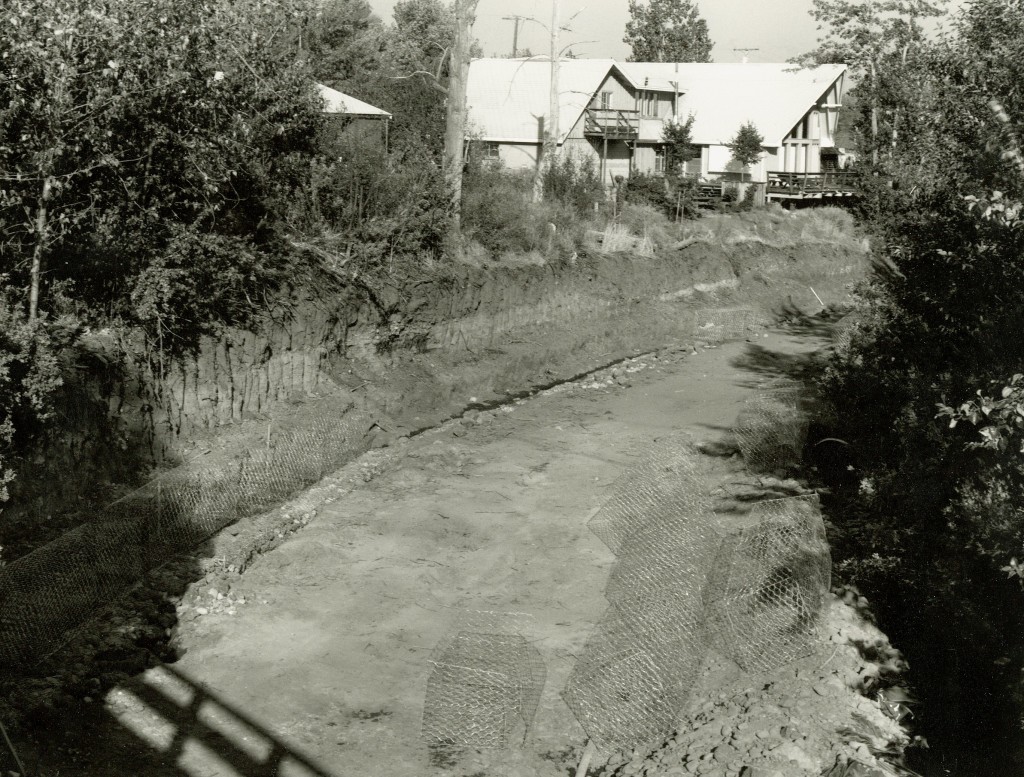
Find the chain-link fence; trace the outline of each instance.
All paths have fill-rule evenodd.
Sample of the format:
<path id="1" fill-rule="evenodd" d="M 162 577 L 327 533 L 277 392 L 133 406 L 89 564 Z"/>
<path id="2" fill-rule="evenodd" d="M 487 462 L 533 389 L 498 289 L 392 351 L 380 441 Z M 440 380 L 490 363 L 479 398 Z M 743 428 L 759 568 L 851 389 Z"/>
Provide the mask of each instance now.
<path id="1" fill-rule="evenodd" d="M 227 525 L 269 507 L 311 485 L 361 451 L 371 421 L 367 416 L 338 407 L 284 434 L 268 435 L 265 446 L 239 461 L 202 467 L 184 466 L 161 477 L 101 510 L 96 518 L 0 569 L 0 671 L 10 671 L 30 664 L 60 647 L 69 633 L 139 581 L 144 574 L 177 554 L 190 550 Z"/>
<path id="2" fill-rule="evenodd" d="M 433 750 L 472 748 L 504 748 L 519 736 L 525 741 L 538 708 L 546 677 L 546 670 L 539 652 L 520 632 L 525 628 L 526 619 L 522 614 L 479 611 L 465 611 L 452 633 L 436 647 L 430 660 L 433 667 L 427 681 L 421 731 L 424 742 Z"/>

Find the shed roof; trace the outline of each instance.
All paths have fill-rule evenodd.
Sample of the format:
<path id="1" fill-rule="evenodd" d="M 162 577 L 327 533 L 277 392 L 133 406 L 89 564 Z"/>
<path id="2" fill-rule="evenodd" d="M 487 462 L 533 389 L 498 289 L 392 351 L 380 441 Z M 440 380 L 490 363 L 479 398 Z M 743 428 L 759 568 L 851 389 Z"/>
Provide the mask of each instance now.
<path id="1" fill-rule="evenodd" d="M 754 123 L 765 139 L 765 146 L 778 146 L 803 116 L 847 70 L 846 65 L 824 65 L 813 67 L 801 67 L 787 63 L 630 63 L 619 65 L 633 82 L 642 81 L 644 77 L 678 83 L 682 94 L 679 107 L 680 115 L 692 114 L 695 118 L 692 134 L 693 142 L 702 145 L 726 144 L 735 135 L 741 124 L 749 121 Z"/>
<path id="2" fill-rule="evenodd" d="M 317 83 L 317 88 L 324 103 L 324 113 L 333 114 L 345 114 L 355 116 L 369 117 L 381 119 L 386 118 L 391 118 L 392 114 L 330 87 Z"/>
<path id="3" fill-rule="evenodd" d="M 551 66 L 550 60 L 537 58 L 499 59 L 476 59 L 471 63 L 467 85 L 468 131 L 490 141 L 536 143 L 542 140 L 549 111 Z M 608 75 L 613 72 L 636 89 L 638 85 L 611 59 L 566 59 L 559 62 L 559 144 L 563 141 Z M 657 91 L 670 91 L 674 88 L 652 75 L 644 88 Z"/>

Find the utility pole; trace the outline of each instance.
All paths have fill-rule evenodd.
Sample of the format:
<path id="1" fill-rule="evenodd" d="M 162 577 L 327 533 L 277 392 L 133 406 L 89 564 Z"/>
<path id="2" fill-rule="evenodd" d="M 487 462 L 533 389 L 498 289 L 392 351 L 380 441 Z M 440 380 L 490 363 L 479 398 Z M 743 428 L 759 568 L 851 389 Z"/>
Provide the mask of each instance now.
<path id="1" fill-rule="evenodd" d="M 520 22 L 529 20 L 529 17 L 525 17 L 520 15 L 503 16 L 503 20 L 514 21 L 514 29 L 512 53 L 512 58 L 516 57 L 518 53 L 518 34 Z"/>
<path id="2" fill-rule="evenodd" d="M 761 50 L 757 47 L 749 47 L 745 48 L 733 48 L 733 52 L 743 52 L 742 63 L 747 63 L 748 59 L 746 55 L 747 52 L 757 51 Z"/>

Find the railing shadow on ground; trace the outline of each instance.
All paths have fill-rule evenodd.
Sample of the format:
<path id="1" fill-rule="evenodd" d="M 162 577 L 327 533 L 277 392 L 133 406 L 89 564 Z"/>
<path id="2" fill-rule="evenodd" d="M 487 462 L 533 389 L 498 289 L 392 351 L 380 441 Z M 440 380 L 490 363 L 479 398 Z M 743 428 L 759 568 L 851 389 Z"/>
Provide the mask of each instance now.
<path id="1" fill-rule="evenodd" d="M 55 777 L 66 774 L 119 777 L 142 775 L 149 777 L 341 777 L 287 742 L 224 697 L 175 668 L 163 664 L 112 689 L 103 705 L 95 704 L 82 711 L 81 720 L 71 721 L 67 732 L 62 732 L 47 750 L 22 759 L 29 770 L 27 777 Z"/>

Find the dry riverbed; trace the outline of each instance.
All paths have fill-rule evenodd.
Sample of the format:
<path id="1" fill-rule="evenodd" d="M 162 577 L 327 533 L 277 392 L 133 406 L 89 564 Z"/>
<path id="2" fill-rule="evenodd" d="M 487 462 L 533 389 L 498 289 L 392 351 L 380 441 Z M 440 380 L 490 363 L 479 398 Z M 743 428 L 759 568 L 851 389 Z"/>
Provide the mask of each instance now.
<path id="1" fill-rule="evenodd" d="M 607 605 L 601 593 L 615 558 L 587 528 L 587 521 L 608 497 L 613 483 L 658 438 L 685 432 L 707 451 L 700 464 L 722 512 L 708 517 L 722 528 L 748 499 L 801 493 L 800 482 L 751 476 L 731 447 L 729 431 L 743 403 L 781 366 L 791 367 L 822 342 L 809 336 L 751 332 L 749 340 L 711 348 L 672 348 L 493 410 L 477 413 L 364 456 L 277 511 L 281 523 L 298 529 L 239 573 L 233 564 L 195 583 L 177 606 L 176 642 L 185 654 L 174 665 L 155 667 L 84 706 L 74 749 L 56 744 L 47 754 L 46 773 L 87 777 L 304 775 L 378 777 L 565 775 L 576 763 L 586 736 L 559 694 L 588 635 Z M 875 755 L 906 740 L 884 699 L 858 692 L 900 668 L 898 655 L 862 615 L 863 601 L 833 599 L 815 653 L 769 676 L 748 674 L 712 651 L 678 734 L 653 753 L 623 753 L 593 770 L 619 774 L 773 777 L 816 775 L 859 761 L 864 769 L 834 774 L 889 774 Z M 450 630 L 461 608 L 520 611 L 529 614 L 524 632 L 546 663 L 547 679 L 533 730 L 522 747 L 433 759 L 419 738 L 429 654 Z"/>

